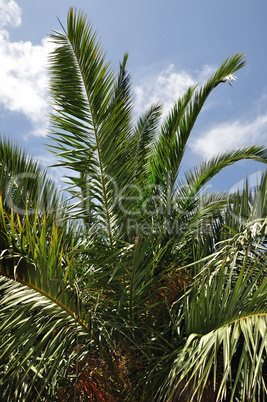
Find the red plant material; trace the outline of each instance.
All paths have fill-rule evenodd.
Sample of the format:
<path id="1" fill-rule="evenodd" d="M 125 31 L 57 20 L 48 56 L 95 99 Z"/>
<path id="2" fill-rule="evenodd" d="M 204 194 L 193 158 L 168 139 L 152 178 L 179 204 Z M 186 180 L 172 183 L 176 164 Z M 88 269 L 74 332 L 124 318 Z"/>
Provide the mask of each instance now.
<path id="1" fill-rule="evenodd" d="M 108 372 L 103 361 L 98 357 L 96 353 L 91 352 L 89 356 L 79 361 L 78 366 L 74 365 L 69 369 L 67 378 L 63 381 L 62 386 L 58 394 L 59 400 L 63 402 L 68 401 L 74 401 L 74 395 L 76 395 L 75 401 L 77 401 L 116 402 L 109 392 L 111 380 L 106 373 Z M 76 387 L 75 384 L 75 374 L 77 370 L 78 376 Z"/>
<path id="2" fill-rule="evenodd" d="M 182 270 L 177 271 L 175 268 L 169 272 L 161 278 L 160 282 L 157 283 L 154 290 L 158 289 L 157 301 L 165 300 L 169 307 L 179 298 L 180 298 L 185 288 L 189 286 L 192 281 L 193 277 L 193 273 L 187 271 L 186 273 Z"/>

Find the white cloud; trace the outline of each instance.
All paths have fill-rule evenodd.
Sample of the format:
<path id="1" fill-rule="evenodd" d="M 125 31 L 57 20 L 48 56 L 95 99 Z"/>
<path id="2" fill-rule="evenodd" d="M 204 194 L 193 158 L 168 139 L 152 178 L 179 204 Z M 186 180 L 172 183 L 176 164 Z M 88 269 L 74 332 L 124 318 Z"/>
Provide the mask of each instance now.
<path id="1" fill-rule="evenodd" d="M 52 44 L 45 38 L 40 45 L 34 45 L 30 42 L 10 42 L 7 33 L 2 31 L 0 34 L 0 57 L 1 61 L 0 68 L 0 76 L 1 80 L 0 91 L 0 101 L 7 110 L 24 114 L 30 121 L 33 125 L 33 133 L 36 135 L 45 135 L 48 112 L 47 73 L 46 72 L 48 55 L 52 48 Z"/>
<path id="2" fill-rule="evenodd" d="M 32 124 L 32 131 L 28 134 L 33 134 L 39 136 L 45 136 L 47 131 L 47 118 L 49 114 L 49 105 L 47 89 L 48 88 L 47 71 L 47 57 L 53 46 L 46 37 L 40 45 L 34 45 L 29 41 L 11 42 L 8 33 L 2 26 L 9 25 L 17 26 L 21 24 L 21 9 L 15 1 L 0 0 L 0 80 L 0 104 L 7 110 L 22 113 Z"/>
<path id="3" fill-rule="evenodd" d="M 153 103 L 162 102 L 164 106 L 164 117 L 175 103 L 187 90 L 189 86 L 193 86 L 199 83 L 203 83 L 215 69 L 210 66 L 205 65 L 201 71 L 196 71 L 193 75 L 183 70 L 179 71 L 175 68 L 174 64 L 170 64 L 167 68 L 163 70 L 159 73 L 155 73 L 152 68 L 146 72 L 141 80 L 140 84 L 134 87 L 135 99 L 135 110 L 138 116 L 141 114 Z"/>
<path id="4" fill-rule="evenodd" d="M 222 152 L 237 148 L 256 144 L 263 145 L 267 143 L 267 114 L 265 114 L 266 106 L 266 96 L 259 100 L 256 106 L 256 117 L 249 120 L 241 119 L 217 125 L 208 130 L 207 132 L 200 134 L 198 138 L 189 143 L 189 147 L 195 154 L 205 158 L 209 158 Z M 172 63 L 169 67 L 157 74 L 153 70 L 145 73 L 139 85 L 134 88 L 135 95 L 136 111 L 137 115 L 142 114 L 148 106 L 159 101 L 163 102 L 164 106 L 164 117 L 180 96 L 184 94 L 188 87 L 196 84 L 205 82 L 216 69 L 216 66 L 205 65 L 202 69 L 191 74 L 183 70 L 179 72 Z M 212 107 L 209 100 L 209 106 L 205 106 L 206 109 Z M 265 110 L 263 109 L 264 104 Z"/>
<path id="5" fill-rule="evenodd" d="M 195 84 L 195 81 L 191 75 L 184 71 L 176 71 L 175 67 L 172 63 L 168 68 L 162 71 L 157 75 L 153 74 L 153 72 L 151 77 L 151 72 L 144 77 L 139 85 L 134 88 L 135 96 L 135 110 L 138 115 L 142 114 L 151 104 L 161 101 L 164 105 L 164 115 L 168 111 L 182 94 L 191 86 Z"/>
<path id="6" fill-rule="evenodd" d="M 232 149 L 256 144 L 257 145 L 264 145 L 267 141 L 267 115 L 258 115 L 255 119 L 250 121 L 242 120 L 237 120 L 233 122 L 220 124 L 210 129 L 204 134 L 200 135 L 200 137 L 190 144 L 190 147 L 194 153 L 201 155 L 201 157 L 209 158 L 218 154 Z"/>
<path id="7" fill-rule="evenodd" d="M 0 26 L 1 28 L 8 25 L 17 26 L 21 25 L 21 10 L 18 4 L 13 0 L 0 0 Z"/>

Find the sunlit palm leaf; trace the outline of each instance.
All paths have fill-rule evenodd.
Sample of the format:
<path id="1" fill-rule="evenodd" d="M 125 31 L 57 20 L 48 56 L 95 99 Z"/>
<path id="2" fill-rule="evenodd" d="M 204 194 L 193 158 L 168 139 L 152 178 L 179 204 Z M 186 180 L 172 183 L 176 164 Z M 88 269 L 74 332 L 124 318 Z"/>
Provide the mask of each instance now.
<path id="1" fill-rule="evenodd" d="M 63 34 L 57 33 L 51 37 L 58 46 L 51 57 L 51 92 L 54 99 L 54 105 L 55 113 L 53 117 L 54 127 L 53 138 L 59 143 L 55 147 L 64 165 L 79 172 L 81 178 L 71 177 L 75 185 L 82 188 L 82 216 L 87 216 L 87 222 L 101 226 L 111 247 L 119 230 L 118 225 L 115 200 L 119 191 L 130 182 L 132 165 L 131 158 L 135 143 L 131 127 L 131 102 L 129 87 L 129 79 L 125 71 L 127 56 L 123 60 L 117 82 L 109 65 L 105 60 L 99 41 L 91 25 L 87 23 L 83 14 L 71 10 L 68 15 L 68 29 Z"/>
<path id="2" fill-rule="evenodd" d="M 267 390 L 266 371 L 267 346 L 266 341 L 267 329 L 267 310 L 266 306 L 267 290 L 267 282 L 266 277 L 267 267 L 266 252 L 259 246 L 266 236 L 266 220 L 252 222 L 243 232 L 239 233 L 232 239 L 223 242 L 219 250 L 196 278 L 194 284 L 184 296 L 182 322 L 179 313 L 172 323 L 176 328 L 177 333 L 184 333 L 186 337 L 184 347 L 172 351 L 162 358 L 161 366 L 166 368 L 167 377 L 165 384 L 158 387 L 158 397 L 173 401 L 179 394 L 187 396 L 188 400 L 193 400 L 193 396 L 207 395 L 207 388 L 212 387 L 217 399 L 230 396 L 232 401 L 236 397 L 242 400 L 263 400 Z"/>
<path id="3" fill-rule="evenodd" d="M 67 373 L 69 366 L 74 363 L 82 352 L 82 344 L 90 345 L 88 335 L 74 317 L 63 310 L 58 303 L 53 303 L 49 297 L 44 296 L 27 284 L 23 285 L 16 281 L 0 277 L 0 292 L 1 296 L 0 303 L 0 332 L 1 336 L 0 347 L 0 365 L 1 377 L 0 384 L 1 396 L 3 400 L 25 401 L 53 399 L 58 391 L 58 383 Z"/>

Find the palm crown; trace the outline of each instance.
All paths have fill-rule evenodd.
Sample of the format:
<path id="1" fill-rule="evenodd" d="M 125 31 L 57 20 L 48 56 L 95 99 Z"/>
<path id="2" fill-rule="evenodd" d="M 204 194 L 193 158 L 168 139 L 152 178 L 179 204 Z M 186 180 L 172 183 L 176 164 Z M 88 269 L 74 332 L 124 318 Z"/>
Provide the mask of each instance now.
<path id="1" fill-rule="evenodd" d="M 42 179 L 42 194 L 50 194 L 49 202 L 36 201 L 38 187 L 18 188 L 16 201 L 25 190 L 31 204 L 37 203 L 33 215 L 16 213 L 4 202 L 1 208 L 1 264 L 2 324 L 1 388 L 7 401 L 16 388 L 15 400 L 65 398 L 67 392 L 73 398 L 115 398 L 119 400 L 179 400 L 184 394 L 187 399 L 208 395 L 207 384 L 212 384 L 213 395 L 260 399 L 266 390 L 264 356 L 266 359 L 266 292 L 265 217 L 266 176 L 262 180 L 255 196 L 245 189 L 242 195 L 208 194 L 202 191 L 207 182 L 223 168 L 242 159 L 251 159 L 266 163 L 266 149 L 260 145 L 231 150 L 201 164 L 180 177 L 180 169 L 188 139 L 203 105 L 214 88 L 230 79 L 245 64 L 242 53 L 227 58 L 204 85 L 192 87 L 177 101 L 165 119 L 161 122 L 162 104 L 154 104 L 135 122 L 129 76 L 126 70 L 127 54 L 123 59 L 117 75 L 106 61 L 97 36 L 83 14 L 71 9 L 68 14 L 67 29 L 51 35 L 56 47 L 50 58 L 51 90 L 54 110 L 51 148 L 56 154 L 60 165 L 69 169 L 69 189 L 73 202 L 62 204 L 50 182 Z M 40 174 L 38 166 L 29 160 L 17 166 L 18 171 L 34 172 L 37 182 Z M 5 161 L 1 166 L 1 191 L 6 194 L 4 176 L 8 168 Z M 253 212 L 260 202 L 262 214 L 255 223 Z M 241 216 L 246 216 L 246 223 L 240 224 Z M 9 148 L 9 156 L 19 152 Z M 14 378 L 14 387 L 8 380 Z M 15 369 L 19 361 L 21 370 Z M 32 331 L 25 331 L 30 324 Z M 63 212 L 59 215 L 60 204 Z"/>

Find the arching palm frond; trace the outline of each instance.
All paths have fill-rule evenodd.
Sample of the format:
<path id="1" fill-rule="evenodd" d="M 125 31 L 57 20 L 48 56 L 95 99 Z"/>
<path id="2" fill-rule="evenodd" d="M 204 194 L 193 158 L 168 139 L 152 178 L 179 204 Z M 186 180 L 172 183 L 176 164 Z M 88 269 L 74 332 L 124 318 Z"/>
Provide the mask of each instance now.
<path id="1" fill-rule="evenodd" d="M 53 136 L 57 142 L 56 149 L 63 165 L 78 172 L 81 177 L 71 176 L 74 185 L 82 188 L 82 205 L 86 204 L 87 211 L 82 210 L 80 216 L 85 213 L 93 228 L 101 226 L 103 237 L 107 239 L 109 245 L 112 246 L 119 231 L 115 201 L 118 191 L 127 185 L 130 181 L 134 167 L 132 163 L 135 143 L 132 133 L 131 120 L 131 107 L 129 85 L 129 79 L 125 71 L 127 57 L 125 57 L 120 69 L 119 77 L 117 81 L 109 65 L 105 60 L 102 49 L 91 24 L 87 23 L 84 14 L 71 10 L 68 15 L 67 31 L 56 33 L 52 36 L 52 40 L 58 45 L 51 57 L 51 91 L 54 101 L 55 114 L 53 116 L 54 129 Z"/>
<path id="2" fill-rule="evenodd" d="M 242 54 L 237 54 L 230 58 L 227 58 L 217 70 L 199 90 L 195 87 L 189 89 L 181 99 L 179 99 L 162 126 L 161 132 L 159 137 L 155 142 L 154 148 L 151 154 L 151 169 L 156 181 L 165 177 L 169 176 L 169 185 L 172 190 L 177 178 L 182 159 L 188 140 L 197 118 L 208 97 L 214 88 L 221 82 L 223 82 L 225 77 L 240 69 L 244 66 L 244 58 Z"/>
<path id="3" fill-rule="evenodd" d="M 214 193 L 206 194 L 204 193 L 202 198 L 200 198 L 202 207 L 197 210 L 196 214 L 192 214 L 189 227 L 196 228 L 195 236 L 192 235 L 192 232 L 188 231 L 188 237 L 191 232 L 191 238 L 196 254 L 194 254 L 194 260 L 200 259 L 205 255 L 209 255 L 218 247 L 218 243 L 235 235 L 244 229 L 247 224 L 267 217 L 266 200 L 267 171 L 265 171 L 257 185 L 252 187 L 249 184 L 248 180 L 244 180 L 244 188 L 230 194 L 227 192 L 222 194 L 222 197 L 213 200 Z M 206 206 L 208 203 L 208 210 L 205 214 Z M 204 199 L 208 196 L 207 203 Z M 185 189 L 189 188 L 185 185 Z M 214 213 L 210 213 L 213 209 Z M 204 249 L 206 251 L 203 255 Z"/>
<path id="4" fill-rule="evenodd" d="M 185 225 L 184 236 L 188 231 L 192 237 L 192 230 L 195 226 L 199 231 L 201 227 L 205 228 L 205 221 L 215 222 L 216 219 L 220 219 L 221 214 L 225 214 L 226 211 L 230 212 L 230 207 L 229 202 L 232 196 L 225 192 L 218 194 L 214 193 L 206 194 L 205 185 L 219 172 L 225 167 L 243 159 L 249 159 L 266 163 L 266 149 L 261 146 L 253 146 L 237 150 L 233 150 L 220 155 L 201 164 L 200 166 L 186 172 L 183 180 L 177 182 L 174 191 L 174 196 L 173 207 L 171 217 L 167 218 L 171 221 L 177 220 Z M 258 191 L 258 196 L 263 197 L 265 187 L 263 181 L 261 187 L 262 191 Z M 250 193 L 248 189 L 242 193 L 242 203 L 246 200 L 245 195 Z M 236 210 L 236 217 L 240 218 L 240 214 L 244 215 L 246 211 Z M 247 215 L 253 216 L 252 211 L 247 209 Z M 263 212 L 264 199 L 261 203 L 261 212 Z"/>
<path id="5" fill-rule="evenodd" d="M 266 339 L 267 309 L 266 305 L 267 289 L 266 274 L 267 270 L 266 247 L 263 243 L 267 233 L 266 218 L 246 224 L 243 231 L 222 242 L 217 252 L 209 257 L 208 263 L 203 266 L 182 298 L 174 303 L 169 312 L 171 319 L 169 325 L 171 329 L 161 334 L 155 329 L 152 345 L 146 346 L 158 351 L 158 359 L 150 359 L 147 369 L 147 385 L 152 395 L 150 400 L 164 400 L 168 401 L 185 400 L 192 401 L 196 398 L 207 400 L 244 400 L 248 401 L 265 400 L 267 390 L 266 373 L 267 350 Z"/>
<path id="6" fill-rule="evenodd" d="M 51 296 L 26 281 L 5 278 L 1 272 L 0 283 L 0 314 L 1 320 L 0 332 L 1 336 L 0 347 L 1 352 L 0 363 L 1 378 L 0 382 L 1 400 L 24 401 L 55 399 L 63 378 L 69 381 L 68 369 L 76 364 L 77 360 L 82 353 L 86 344 L 86 350 L 90 349 L 90 342 L 87 331 L 77 322 L 76 317 L 69 313 L 58 300 L 52 301 Z"/>
<path id="7" fill-rule="evenodd" d="M 89 400 L 96 391 L 100 397 L 107 397 L 107 389 L 110 379 L 109 375 L 101 374 L 100 366 L 106 369 L 105 362 L 100 359 L 100 349 L 105 355 L 105 337 L 110 342 L 106 329 L 101 329 L 101 323 L 93 313 L 97 303 L 97 298 L 83 283 L 85 269 L 79 250 L 82 246 L 79 227 L 74 227 L 63 215 L 58 222 L 56 214 L 37 213 L 29 219 L 27 215 L 22 219 L 12 213 L 7 213 L 0 204 L 1 247 L 0 260 L 0 294 L 1 298 L 0 355 L 1 378 L 0 383 L 0 390 L 3 400 L 9 400 L 12 396 L 14 401 L 51 400 L 61 400 L 59 395 L 72 394 L 74 398 L 79 391 L 78 382 L 86 388 L 79 393 Z M 86 381 L 82 378 L 86 373 Z"/>
<path id="8" fill-rule="evenodd" d="M 58 382 L 68 375 L 68 368 L 75 365 L 85 343 L 89 349 L 92 341 L 86 321 L 85 313 L 81 303 L 76 273 L 74 269 L 74 253 L 80 242 L 72 222 L 66 222 L 66 206 L 57 194 L 55 186 L 37 162 L 7 141 L 1 140 L 0 152 L 3 157 L 0 165 L 2 194 L 0 198 L 0 311 L 0 369 L 1 373 L 0 390 L 2 400 L 44 400 L 44 398 L 55 398 L 58 391 Z"/>
<path id="9" fill-rule="evenodd" d="M 3 137 L 0 138 L 0 194 L 2 197 L 4 208 L 9 211 L 12 209 L 21 216 L 25 214 L 26 208 L 29 214 L 34 214 L 37 202 L 40 210 L 45 209 L 58 209 L 60 198 L 56 194 L 56 188 L 53 182 L 41 168 L 36 159 L 30 157 L 18 147 Z"/>
<path id="10" fill-rule="evenodd" d="M 204 162 L 200 166 L 186 172 L 185 175 L 185 179 L 186 183 L 183 189 L 183 194 L 188 196 L 184 198 L 187 203 L 187 200 L 194 197 L 203 187 L 211 179 L 219 172 L 224 168 L 228 166 L 241 160 L 249 159 L 254 160 L 258 162 L 267 163 L 267 149 L 263 146 L 252 146 L 250 147 L 246 147 L 239 149 L 226 152 Z M 180 186 L 177 186 L 178 190 Z"/>

